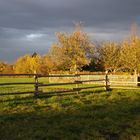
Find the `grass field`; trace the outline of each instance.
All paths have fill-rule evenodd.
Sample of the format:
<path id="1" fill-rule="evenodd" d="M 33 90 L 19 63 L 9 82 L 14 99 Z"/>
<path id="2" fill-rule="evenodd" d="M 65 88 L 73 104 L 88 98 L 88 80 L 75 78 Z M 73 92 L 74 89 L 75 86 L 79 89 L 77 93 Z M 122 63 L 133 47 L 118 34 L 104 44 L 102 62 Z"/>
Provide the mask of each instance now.
<path id="1" fill-rule="evenodd" d="M 115 89 L 109 92 L 105 92 L 103 88 L 91 90 L 78 93 L 80 94 L 73 93 L 46 95 L 36 97 L 33 95 L 26 95 L 4 96 L 0 96 L 0 139 L 3 140 L 67 140 L 140 140 L 140 90 L 121 90 Z M 4 79 L 0 81 L 3 82 L 10 80 Z M 45 80 L 47 84 L 47 80 L 45 79 Z"/>

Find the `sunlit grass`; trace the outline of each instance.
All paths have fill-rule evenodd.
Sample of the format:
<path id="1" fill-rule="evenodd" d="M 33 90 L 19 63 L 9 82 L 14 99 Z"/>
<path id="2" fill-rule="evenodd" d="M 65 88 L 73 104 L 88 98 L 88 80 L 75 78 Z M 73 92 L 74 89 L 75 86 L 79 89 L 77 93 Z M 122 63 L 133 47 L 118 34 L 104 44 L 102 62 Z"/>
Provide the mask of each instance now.
<path id="1" fill-rule="evenodd" d="M 23 140 L 50 140 L 54 139 L 71 140 L 110 140 L 140 140 L 140 90 L 123 90 L 115 89 L 111 91 L 107 92 L 102 88 L 92 90 L 80 92 L 79 94 L 75 93 L 69 93 L 38 95 L 40 96 L 28 95 L 4 96 L 0 96 L 0 139 L 5 140 L 14 140 L 18 139 Z M 66 87 L 61 86 L 65 89 Z"/>

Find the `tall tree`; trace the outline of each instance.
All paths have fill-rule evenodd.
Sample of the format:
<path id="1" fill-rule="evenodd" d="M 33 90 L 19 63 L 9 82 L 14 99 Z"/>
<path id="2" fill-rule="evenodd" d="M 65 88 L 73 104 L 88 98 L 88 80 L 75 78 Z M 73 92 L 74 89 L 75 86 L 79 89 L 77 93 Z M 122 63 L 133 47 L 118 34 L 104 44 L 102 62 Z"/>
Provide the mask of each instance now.
<path id="1" fill-rule="evenodd" d="M 42 74 L 46 74 L 45 75 L 51 72 L 56 70 L 55 64 L 54 63 L 49 55 L 46 55 L 41 58 L 41 62 L 38 69 L 38 73 Z"/>
<path id="2" fill-rule="evenodd" d="M 139 71 L 140 73 L 140 38 L 137 36 L 131 36 L 129 40 L 125 41 L 122 43 L 121 52 L 120 59 L 121 57 L 121 63 L 124 67 L 125 68 L 132 72 L 133 71 L 137 72 Z"/>
<path id="3" fill-rule="evenodd" d="M 56 34 L 58 39 L 57 43 L 56 43 L 52 45 L 50 50 L 49 53 L 50 56 L 56 65 L 58 69 L 67 70 L 76 71 L 74 70 L 81 69 L 83 65 L 88 64 L 90 61 L 90 57 L 93 52 L 93 46 L 94 46 L 92 42 L 90 41 L 89 37 L 86 33 L 82 31 L 80 27 L 76 28 L 72 33 L 64 33 L 60 32 Z"/>
<path id="4" fill-rule="evenodd" d="M 102 65 L 106 71 L 107 70 L 108 70 L 112 72 L 116 72 L 117 70 L 120 66 L 120 59 L 119 61 L 120 57 L 119 59 L 120 51 L 120 47 L 117 43 L 111 42 L 105 42 L 101 43 L 101 46 L 97 48 L 98 56 L 98 64 Z"/>

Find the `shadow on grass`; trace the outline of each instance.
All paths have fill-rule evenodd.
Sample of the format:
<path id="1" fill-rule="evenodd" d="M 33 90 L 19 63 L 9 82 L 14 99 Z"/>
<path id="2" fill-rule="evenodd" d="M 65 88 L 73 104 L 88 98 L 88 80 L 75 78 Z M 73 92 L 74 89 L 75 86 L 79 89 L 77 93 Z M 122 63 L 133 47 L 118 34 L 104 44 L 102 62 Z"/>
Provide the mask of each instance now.
<path id="1" fill-rule="evenodd" d="M 136 94 L 116 92 L 108 94 L 101 91 L 101 94 L 93 94 L 89 92 L 84 93 L 80 93 L 80 95 L 75 95 L 71 97 L 67 98 L 69 96 L 52 96 L 46 99 L 49 96 L 43 97 L 38 97 L 36 101 L 31 106 L 27 106 L 26 110 L 17 110 L 17 112 L 11 111 L 15 109 L 10 108 L 7 112 L 0 112 L 0 136 L 2 140 L 14 140 L 18 139 L 23 140 L 27 139 L 28 140 L 58 140 L 85 140 L 89 139 L 98 140 L 140 140 L 140 98 L 139 94 Z M 30 110 L 33 106 L 35 110 Z M 36 97 L 31 97 L 32 100 Z M 24 99 L 22 100 L 27 100 L 28 98 Z M 26 101 L 24 104 L 26 105 Z"/>
<path id="2" fill-rule="evenodd" d="M 14 98 L 7 99 L 7 98 L 0 100 L 1 103 L 4 102 L 2 103 L 7 102 L 11 102 L 15 101 L 13 102 L 19 101 L 17 102 L 29 100 L 30 101 L 31 100 L 42 99 L 49 98 L 55 96 L 65 96 L 78 95 L 78 96 L 86 94 L 86 95 L 91 94 L 99 94 L 105 91 L 102 89 L 100 89 L 98 90 L 90 91 L 92 90 L 88 91 L 84 91 L 80 92 L 77 94 L 76 92 L 64 93 L 57 93 L 59 94 L 53 93 L 54 94 L 47 93 L 49 94 L 36 95 L 36 96 L 32 94 L 33 95 L 28 95 L 24 97 L 25 96 L 18 95 L 14 96 L 16 97 Z"/>

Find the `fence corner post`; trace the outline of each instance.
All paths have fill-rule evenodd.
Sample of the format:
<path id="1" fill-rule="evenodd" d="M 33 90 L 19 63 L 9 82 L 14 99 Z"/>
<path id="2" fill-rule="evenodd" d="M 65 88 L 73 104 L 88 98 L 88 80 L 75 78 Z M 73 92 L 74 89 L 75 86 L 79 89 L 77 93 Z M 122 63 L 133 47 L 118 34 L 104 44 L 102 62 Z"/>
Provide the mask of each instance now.
<path id="1" fill-rule="evenodd" d="M 110 89 L 110 87 L 108 75 L 108 71 L 104 72 L 106 73 L 105 78 L 105 87 L 106 91 L 109 91 Z"/>

